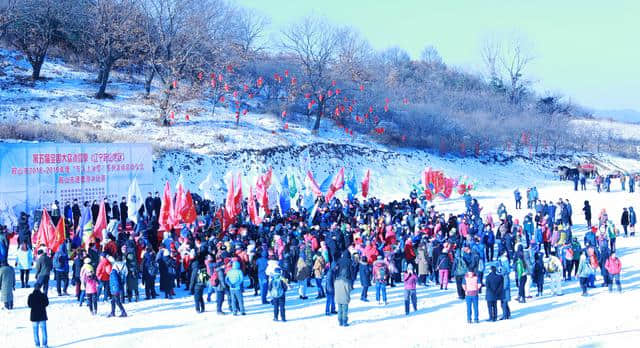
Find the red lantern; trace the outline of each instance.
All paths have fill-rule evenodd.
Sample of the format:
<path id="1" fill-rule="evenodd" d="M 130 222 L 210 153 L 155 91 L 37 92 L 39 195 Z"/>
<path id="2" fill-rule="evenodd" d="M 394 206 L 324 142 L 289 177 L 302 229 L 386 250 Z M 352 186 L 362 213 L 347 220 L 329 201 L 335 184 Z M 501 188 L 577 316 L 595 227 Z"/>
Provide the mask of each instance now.
<path id="1" fill-rule="evenodd" d="M 383 110 L 384 108 L 384 112 L 388 112 L 389 110 L 389 109 L 388 105 L 384 105 Z"/>
<path id="2" fill-rule="evenodd" d="M 203 72 L 199 72 L 198 75 L 198 80 L 202 80 L 203 76 Z"/>
<path id="3" fill-rule="evenodd" d="M 297 78 L 293 77 L 291 80 L 291 85 L 296 85 L 297 83 Z"/>
<path id="4" fill-rule="evenodd" d="M 389 98 L 387 98 L 389 97 L 385 98 L 385 104 L 389 104 Z"/>
<path id="5" fill-rule="evenodd" d="M 223 94 L 222 97 L 221 95 L 219 99 L 220 101 L 220 102 L 224 103 L 225 101 L 225 97 Z"/>
<path id="6" fill-rule="evenodd" d="M 328 90 L 327 92 L 327 96 L 330 97 L 333 95 L 333 91 L 332 90 Z"/>
<path id="7" fill-rule="evenodd" d="M 226 68 L 229 73 L 233 72 L 233 68 L 231 64 L 229 64 Z"/>
<path id="8" fill-rule="evenodd" d="M 282 118 L 285 118 L 287 114 L 287 111 L 285 110 L 283 110 L 281 114 Z"/>
<path id="9" fill-rule="evenodd" d="M 324 97 L 323 93 L 322 95 L 321 93 L 318 98 L 321 103 Z"/>
<path id="10" fill-rule="evenodd" d="M 362 83 L 359 87 L 359 88 L 361 92 L 364 91 L 364 86 Z"/>
<path id="11" fill-rule="evenodd" d="M 261 77 L 260 76 L 257 80 L 257 85 L 259 89 L 262 86 L 263 82 L 263 78 Z"/>
<path id="12" fill-rule="evenodd" d="M 374 123 L 377 123 L 375 124 L 379 123 L 379 119 L 378 116 L 374 116 Z"/>
<path id="13" fill-rule="evenodd" d="M 248 95 L 249 99 L 253 99 L 254 96 L 253 93 L 251 93 Z"/>
<path id="14" fill-rule="evenodd" d="M 229 85 L 226 83 L 225 83 L 223 88 L 225 88 L 223 89 L 227 92 L 229 92 Z"/>
<path id="15" fill-rule="evenodd" d="M 175 116 L 173 110 L 170 114 L 170 119 L 173 119 L 171 120 L 175 119 Z"/>
<path id="16" fill-rule="evenodd" d="M 246 92 L 249 90 L 249 86 L 246 84 L 244 84 L 243 87 L 243 91 Z"/>
<path id="17" fill-rule="evenodd" d="M 288 130 L 289 128 L 289 127 L 288 123 L 285 123 L 284 126 L 284 130 Z"/>
<path id="18" fill-rule="evenodd" d="M 246 115 L 248 111 L 247 109 L 244 109 L 242 113 L 244 115 Z"/>
<path id="19" fill-rule="evenodd" d="M 216 88 L 216 81 L 217 80 L 213 79 L 212 78 L 211 83 L 212 88 Z"/>
<path id="20" fill-rule="evenodd" d="M 409 100 L 406 98 L 404 98 L 403 101 L 404 104 L 407 105 L 409 104 Z"/>
<path id="21" fill-rule="evenodd" d="M 218 82 L 223 82 L 223 76 L 224 75 L 220 74 L 218 76 Z"/>
<path id="22" fill-rule="evenodd" d="M 336 85 L 336 81 L 334 80 L 333 79 L 331 83 L 332 85 L 333 86 L 335 87 Z"/>
<path id="23" fill-rule="evenodd" d="M 289 77 L 289 71 L 287 70 L 284 71 L 284 76 L 287 77 Z"/>
<path id="24" fill-rule="evenodd" d="M 211 79 L 215 79 L 216 78 L 216 74 L 214 73 L 210 73 L 210 77 Z"/>
<path id="25" fill-rule="evenodd" d="M 351 106 L 349 106 L 348 109 L 350 113 L 353 112 L 353 107 Z"/>
<path id="26" fill-rule="evenodd" d="M 366 118 L 364 119 L 369 119 L 369 114 L 367 113 L 365 113 L 364 117 Z"/>
<path id="27" fill-rule="evenodd" d="M 406 135 L 402 135 L 401 139 L 403 143 L 404 142 L 406 141 Z"/>
<path id="28" fill-rule="evenodd" d="M 371 105 L 369 108 L 369 113 L 373 113 L 373 108 Z"/>
<path id="29" fill-rule="evenodd" d="M 177 82 L 175 79 L 172 83 L 173 90 L 174 89 L 178 88 L 177 87 Z"/>
<path id="30" fill-rule="evenodd" d="M 190 117 L 187 113 L 185 116 L 186 121 L 189 121 L 190 119 Z"/>
<path id="31" fill-rule="evenodd" d="M 335 94 L 338 95 L 342 92 L 341 91 L 338 87 L 335 91 Z"/>
<path id="32" fill-rule="evenodd" d="M 310 99 L 311 97 L 311 93 L 305 93 L 305 99 Z"/>
<path id="33" fill-rule="evenodd" d="M 350 131 L 350 135 L 353 136 L 353 130 L 351 129 Z"/>
<path id="34" fill-rule="evenodd" d="M 233 97 L 237 99 L 238 97 L 238 91 L 234 91 L 233 93 Z"/>
<path id="35" fill-rule="evenodd" d="M 312 108 L 313 104 L 314 103 L 310 102 L 308 104 L 308 109 L 310 110 Z"/>

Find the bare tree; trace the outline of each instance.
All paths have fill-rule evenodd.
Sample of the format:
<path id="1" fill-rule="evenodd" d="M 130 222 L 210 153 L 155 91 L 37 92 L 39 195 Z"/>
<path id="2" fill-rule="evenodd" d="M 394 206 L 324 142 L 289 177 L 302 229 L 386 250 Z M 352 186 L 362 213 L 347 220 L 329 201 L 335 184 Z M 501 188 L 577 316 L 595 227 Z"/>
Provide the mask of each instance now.
<path id="1" fill-rule="evenodd" d="M 524 77 L 525 69 L 532 60 L 534 58 L 526 52 L 519 41 L 514 41 L 511 45 L 500 58 L 501 64 L 508 77 L 510 84 L 508 90 L 509 101 L 510 100 L 512 104 L 519 104 L 522 99 L 526 94 L 530 81 Z"/>
<path id="2" fill-rule="evenodd" d="M 142 43 L 145 27 L 142 22 L 143 18 L 139 0 L 96 0 L 89 8 L 90 25 L 87 37 L 89 52 L 97 62 L 99 67 L 98 81 L 100 85 L 95 98 L 102 98 L 107 97 L 106 88 L 111 70 L 118 61 L 124 58 L 141 55 L 145 47 Z"/>
<path id="3" fill-rule="evenodd" d="M 209 42 L 209 21 L 215 13 L 216 6 L 221 2 L 210 0 L 201 1 L 195 0 L 143 0 L 143 10 L 149 22 L 149 27 L 146 31 L 145 44 L 148 52 L 147 63 L 153 70 L 153 76 L 157 76 L 162 84 L 161 95 L 158 103 L 160 120 L 163 124 L 168 124 L 169 111 L 174 110 L 183 97 L 188 88 L 178 91 L 178 86 L 186 79 L 193 78 L 194 71 L 207 65 L 205 44 Z"/>
<path id="4" fill-rule="evenodd" d="M 320 125 L 320 121 L 325 111 L 326 102 L 331 98 L 327 96 L 326 91 L 331 88 L 331 70 L 336 62 L 340 40 L 339 31 L 324 19 L 316 16 L 307 16 L 301 21 L 292 25 L 282 32 L 283 38 L 281 45 L 284 50 L 294 55 L 302 68 L 303 78 L 301 88 L 312 94 L 318 105 L 313 131 L 318 132 Z"/>
<path id="5" fill-rule="evenodd" d="M 263 16 L 252 10 L 243 9 L 237 11 L 237 45 L 241 55 L 245 60 L 255 56 L 265 48 L 265 44 L 262 40 L 264 35 L 265 28 L 269 25 L 270 21 L 267 17 Z"/>
<path id="6" fill-rule="evenodd" d="M 421 59 L 428 64 L 434 65 L 441 64 L 442 64 L 442 59 L 439 53 L 436 48 L 432 45 L 429 45 L 425 47 L 421 53 Z"/>
<path id="7" fill-rule="evenodd" d="M 15 14 L 13 13 L 15 4 L 15 0 L 2 0 L 0 3 L 0 39 L 2 39 L 6 33 L 7 28 L 15 19 Z"/>
<path id="8" fill-rule="evenodd" d="M 32 67 L 32 79 L 36 80 L 40 78 L 40 72 L 48 51 L 52 45 L 62 42 L 67 38 L 70 31 L 75 29 L 72 20 L 80 16 L 76 13 L 77 8 L 72 0 L 20 0 L 15 3 L 13 19 L 7 29 L 8 41 L 19 50 L 23 51 Z"/>

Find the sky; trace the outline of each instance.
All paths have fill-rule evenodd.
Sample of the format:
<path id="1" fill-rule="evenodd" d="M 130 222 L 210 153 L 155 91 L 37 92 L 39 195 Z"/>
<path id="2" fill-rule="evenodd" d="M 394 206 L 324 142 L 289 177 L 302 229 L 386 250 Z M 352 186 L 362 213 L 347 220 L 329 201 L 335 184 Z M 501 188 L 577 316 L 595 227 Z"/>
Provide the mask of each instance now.
<path id="1" fill-rule="evenodd" d="M 271 19 L 267 35 L 271 39 L 277 37 L 281 29 L 309 14 L 324 16 L 335 24 L 352 26 L 364 36 L 376 50 L 397 46 L 405 49 L 414 59 L 418 59 L 423 48 L 428 45 L 435 46 L 446 64 L 472 72 L 484 71 L 480 52 L 483 42 L 491 39 L 506 40 L 516 37 L 526 44 L 527 49 L 534 58 L 525 74 L 534 82 L 534 87 L 538 93 L 560 93 L 573 102 L 594 109 L 640 109 L 640 0 L 595 1 L 591 0 L 439 0 L 317 0 L 234 0 L 240 5 L 253 9 Z"/>

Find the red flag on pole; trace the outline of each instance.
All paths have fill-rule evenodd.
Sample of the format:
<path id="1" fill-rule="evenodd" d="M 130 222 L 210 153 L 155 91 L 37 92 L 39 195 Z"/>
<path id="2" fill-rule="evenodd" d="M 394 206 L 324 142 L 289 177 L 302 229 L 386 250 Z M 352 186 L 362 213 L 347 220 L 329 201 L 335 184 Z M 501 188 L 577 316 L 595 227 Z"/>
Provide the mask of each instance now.
<path id="1" fill-rule="evenodd" d="M 180 213 L 180 217 L 181 216 L 183 221 L 188 224 L 192 224 L 196 221 L 197 215 L 196 209 L 190 191 L 187 191 L 185 195 L 185 204 L 183 209 Z"/>
<path id="2" fill-rule="evenodd" d="M 369 190 L 370 174 L 370 170 L 368 169 L 362 182 L 362 195 L 365 199 L 367 197 Z"/>
<path id="3" fill-rule="evenodd" d="M 229 220 L 234 217 L 235 217 L 235 198 L 234 179 L 232 174 L 229 179 L 228 185 L 227 188 L 227 195 L 225 205 L 225 214 L 227 219 Z"/>
<path id="4" fill-rule="evenodd" d="M 322 196 L 323 195 L 321 190 L 320 190 L 319 186 L 313 177 L 313 176 L 310 170 L 307 173 L 307 177 L 310 183 L 311 189 L 313 193 L 316 197 Z"/>
<path id="5" fill-rule="evenodd" d="M 241 175 L 242 174 L 238 173 L 237 180 L 235 187 L 236 191 L 234 195 L 234 203 L 235 207 L 234 211 L 237 215 L 241 213 L 242 209 L 242 203 L 243 195 L 242 188 Z"/>
<path id="6" fill-rule="evenodd" d="M 165 231 L 169 231 L 173 226 L 173 222 L 172 217 L 174 214 L 173 198 L 171 194 L 171 189 L 168 180 L 165 185 L 164 191 L 162 199 L 161 209 L 159 219 L 159 224 L 163 227 Z"/>
<path id="7" fill-rule="evenodd" d="M 32 242 L 35 246 L 34 251 L 42 244 L 49 247 L 54 239 L 55 233 L 55 229 L 52 223 L 52 221 L 46 209 L 43 209 L 41 220 L 36 233 L 32 237 Z"/>
<path id="8" fill-rule="evenodd" d="M 251 185 L 250 188 L 248 200 L 248 211 L 251 222 L 255 225 L 261 224 L 261 220 L 259 216 L 258 216 L 256 204 L 254 194 L 253 188 Z"/>
<path id="9" fill-rule="evenodd" d="M 103 200 L 100 204 L 99 211 L 94 228 L 94 230 L 92 235 L 95 239 L 96 238 L 102 239 L 102 232 L 107 228 L 107 224 L 106 211 L 104 202 Z"/>
<path id="10" fill-rule="evenodd" d="M 54 241 L 53 241 L 51 249 L 53 252 L 57 252 L 60 246 L 64 244 L 65 238 L 65 219 L 61 217 L 59 220 L 57 225 L 55 229 L 55 234 Z"/>
<path id="11" fill-rule="evenodd" d="M 344 167 L 342 167 L 337 174 L 331 184 L 326 196 L 326 200 L 327 202 L 331 200 L 337 191 L 338 191 L 344 187 Z"/>

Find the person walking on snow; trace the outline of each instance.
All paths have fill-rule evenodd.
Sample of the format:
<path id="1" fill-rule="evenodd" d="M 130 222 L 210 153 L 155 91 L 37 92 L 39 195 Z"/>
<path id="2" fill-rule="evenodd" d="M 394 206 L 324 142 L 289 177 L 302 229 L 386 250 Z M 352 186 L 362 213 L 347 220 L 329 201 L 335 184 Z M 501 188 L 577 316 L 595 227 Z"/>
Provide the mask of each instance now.
<path id="1" fill-rule="evenodd" d="M 472 308 L 473 312 L 474 323 L 478 323 L 478 295 L 481 285 L 476 275 L 473 271 L 469 271 L 464 277 L 462 285 L 465 292 L 465 297 L 467 312 L 467 322 L 472 324 Z"/>
<path id="2" fill-rule="evenodd" d="M 286 294 L 286 290 L 288 289 L 288 285 L 286 281 L 282 276 L 282 270 L 278 267 L 274 272 L 269 283 L 269 293 L 271 297 L 274 310 L 274 316 L 273 320 L 278 322 L 278 318 L 279 314 L 282 322 L 286 322 L 285 308 Z"/>
<path id="3" fill-rule="evenodd" d="M 41 286 L 39 282 L 36 282 L 33 292 L 28 297 L 27 304 L 30 309 L 30 319 L 32 323 L 34 340 L 36 347 L 47 348 L 48 345 L 46 321 L 48 321 L 46 309 L 49 303 L 48 297 L 39 290 Z M 41 342 L 39 332 L 42 334 L 42 346 Z"/>
<path id="4" fill-rule="evenodd" d="M 413 264 L 408 264 L 406 273 L 403 280 L 404 282 L 404 297 L 405 311 L 405 315 L 409 315 L 410 311 L 410 302 L 413 306 L 414 312 L 417 311 L 417 295 L 416 291 L 417 277 L 414 271 Z"/>
<path id="5" fill-rule="evenodd" d="M 613 286 L 614 280 L 616 284 L 618 292 L 621 293 L 622 291 L 620 279 L 621 267 L 621 260 L 617 257 L 615 252 L 611 252 L 611 253 L 605 264 L 605 268 L 607 269 L 609 275 L 608 280 L 608 288 L 609 292 L 613 292 Z"/>

